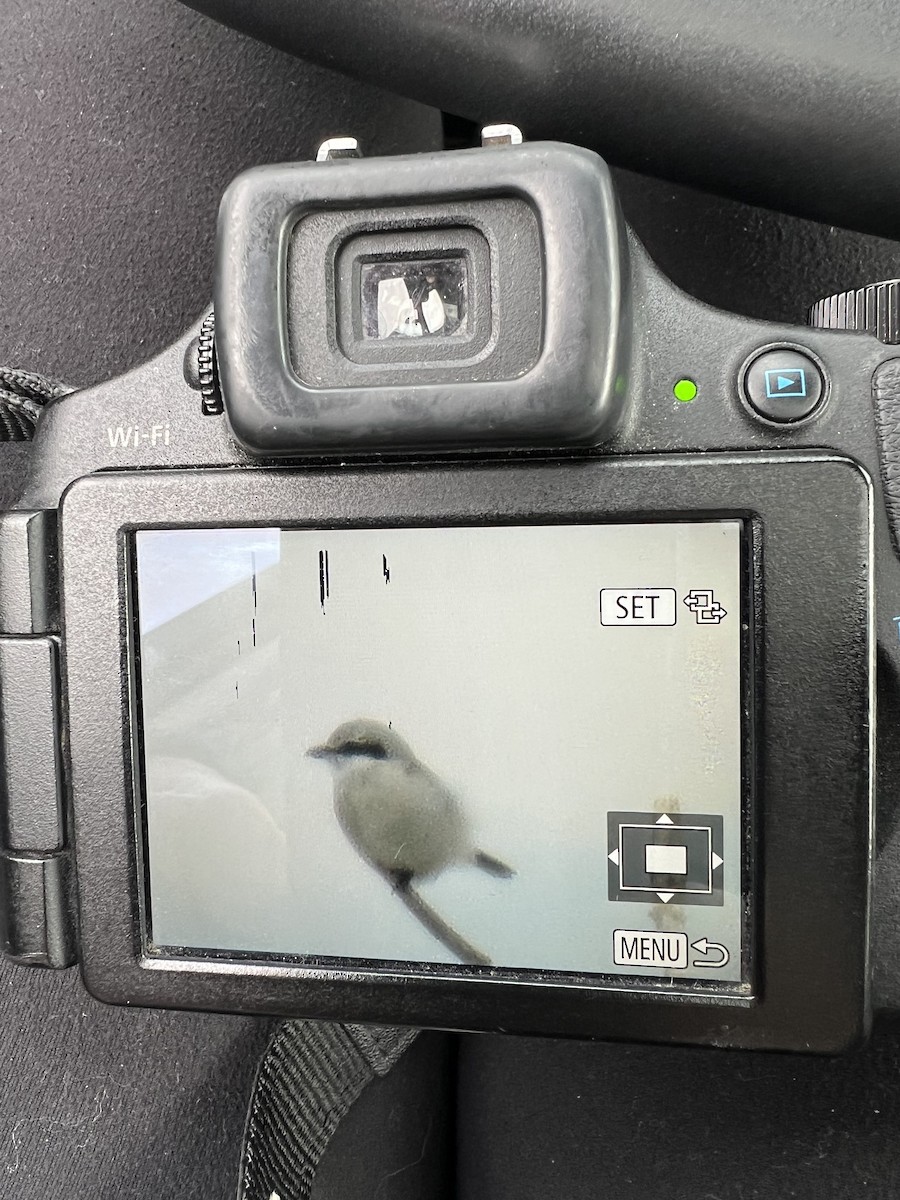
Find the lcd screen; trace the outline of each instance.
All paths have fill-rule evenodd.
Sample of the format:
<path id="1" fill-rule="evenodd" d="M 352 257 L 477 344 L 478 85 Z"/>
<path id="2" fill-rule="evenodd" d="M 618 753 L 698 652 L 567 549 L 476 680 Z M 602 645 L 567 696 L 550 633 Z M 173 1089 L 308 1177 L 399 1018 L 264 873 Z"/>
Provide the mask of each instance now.
<path id="1" fill-rule="evenodd" d="M 168 954 L 213 952 L 417 964 L 472 964 L 522 970 L 740 982 L 746 978 L 743 889 L 743 533 L 741 521 L 362 529 L 151 529 L 135 534 L 138 690 L 143 776 L 141 811 L 148 885 L 148 946 Z"/>

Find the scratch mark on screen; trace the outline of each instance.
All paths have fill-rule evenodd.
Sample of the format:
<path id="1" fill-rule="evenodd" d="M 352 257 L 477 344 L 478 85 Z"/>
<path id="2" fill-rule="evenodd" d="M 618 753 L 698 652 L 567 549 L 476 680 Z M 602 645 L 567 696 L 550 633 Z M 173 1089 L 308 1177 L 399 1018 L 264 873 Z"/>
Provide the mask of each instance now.
<path id="1" fill-rule="evenodd" d="M 252 574 L 251 575 L 252 603 L 253 613 L 251 622 L 252 640 L 252 644 L 255 649 L 257 642 L 256 617 L 258 605 L 257 586 L 257 560 L 255 551 L 251 551 Z"/>
<path id="2" fill-rule="evenodd" d="M 386 585 L 389 583 L 391 576 L 387 558 L 384 554 L 382 555 L 383 561 L 383 572 Z"/>
<path id="3" fill-rule="evenodd" d="M 329 552 L 326 550 L 319 550 L 319 581 L 320 603 L 324 615 L 326 608 L 326 601 L 330 594 L 329 559 Z"/>

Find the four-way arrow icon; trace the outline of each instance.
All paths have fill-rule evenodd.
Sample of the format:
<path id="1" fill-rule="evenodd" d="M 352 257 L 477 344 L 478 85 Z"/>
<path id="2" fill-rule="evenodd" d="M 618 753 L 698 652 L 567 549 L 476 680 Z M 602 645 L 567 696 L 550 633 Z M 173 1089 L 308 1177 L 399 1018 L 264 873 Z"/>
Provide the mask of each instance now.
<path id="1" fill-rule="evenodd" d="M 671 827 L 673 831 L 677 828 L 675 822 L 669 814 L 663 813 L 655 821 L 656 826 Z M 656 895 L 663 904 L 667 904 L 672 901 L 677 893 L 672 891 L 656 891 Z M 713 850 L 710 855 L 711 870 L 715 871 L 723 865 L 723 858 Z M 608 854 L 608 858 L 618 869 L 621 861 L 621 854 L 620 847 L 616 847 Z"/>

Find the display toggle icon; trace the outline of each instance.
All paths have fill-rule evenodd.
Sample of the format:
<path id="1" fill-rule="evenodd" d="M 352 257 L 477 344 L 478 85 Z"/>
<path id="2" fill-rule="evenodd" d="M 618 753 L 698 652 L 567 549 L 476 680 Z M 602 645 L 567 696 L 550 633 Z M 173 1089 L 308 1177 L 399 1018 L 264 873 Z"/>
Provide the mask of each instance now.
<path id="1" fill-rule="evenodd" d="M 684 603 L 694 614 L 698 624 L 719 624 L 727 615 L 727 611 L 715 598 L 712 589 L 693 589 L 684 598 Z"/>

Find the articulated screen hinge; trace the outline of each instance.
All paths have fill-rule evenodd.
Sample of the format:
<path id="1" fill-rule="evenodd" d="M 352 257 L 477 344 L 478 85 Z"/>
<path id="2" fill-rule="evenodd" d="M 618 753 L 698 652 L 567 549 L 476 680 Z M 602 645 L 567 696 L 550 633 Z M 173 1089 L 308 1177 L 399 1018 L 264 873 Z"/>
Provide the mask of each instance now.
<path id="1" fill-rule="evenodd" d="M 73 891 L 65 828 L 58 639 L 47 631 L 54 626 L 55 606 L 50 583 L 55 565 L 55 537 L 50 514 L 10 513 L 0 518 L 0 546 L 7 552 L 0 557 L 0 951 L 16 963 L 58 968 L 75 962 Z"/>
<path id="2" fill-rule="evenodd" d="M 71 905 L 70 860 L 67 851 L 43 855 L 1 849 L 0 854 L 0 948 L 7 958 L 20 965 L 60 968 L 71 966 L 76 960 L 74 929 Z"/>

